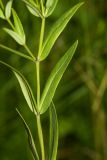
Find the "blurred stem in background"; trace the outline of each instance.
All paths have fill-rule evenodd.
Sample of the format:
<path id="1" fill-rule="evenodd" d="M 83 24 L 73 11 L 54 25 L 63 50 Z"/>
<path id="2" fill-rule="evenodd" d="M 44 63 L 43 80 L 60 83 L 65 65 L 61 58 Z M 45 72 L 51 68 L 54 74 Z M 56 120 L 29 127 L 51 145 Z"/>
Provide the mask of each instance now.
<path id="1" fill-rule="evenodd" d="M 107 147 L 106 126 L 106 122 L 104 109 L 102 105 L 102 102 L 105 91 L 107 87 L 107 71 L 105 71 L 104 75 L 98 88 L 95 96 L 93 100 L 92 109 L 93 117 L 93 121 L 94 127 L 93 125 L 94 132 L 95 144 L 95 148 L 97 153 L 101 153 L 100 154 L 96 154 L 95 160 L 102 160 L 102 159 L 106 160 L 107 158 Z M 101 151 L 102 149 L 102 153 Z"/>
<path id="2" fill-rule="evenodd" d="M 105 91 L 107 87 L 107 71 L 105 71 L 104 75 L 98 88 L 95 83 L 91 77 L 90 77 L 89 73 L 85 72 L 82 67 L 78 62 L 75 62 L 75 69 L 82 75 L 82 79 L 85 83 L 91 92 L 92 106 L 91 105 L 92 113 L 93 125 L 94 139 L 95 153 L 94 160 L 106 160 L 107 158 L 107 144 L 106 127 L 106 116 L 104 111 L 104 107 L 102 106 L 102 102 Z"/>

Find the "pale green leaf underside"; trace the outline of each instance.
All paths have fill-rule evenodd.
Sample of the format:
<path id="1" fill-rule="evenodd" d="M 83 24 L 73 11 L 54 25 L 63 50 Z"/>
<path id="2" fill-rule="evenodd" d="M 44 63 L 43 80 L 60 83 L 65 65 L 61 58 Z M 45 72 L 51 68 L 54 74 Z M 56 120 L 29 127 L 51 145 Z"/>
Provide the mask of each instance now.
<path id="1" fill-rule="evenodd" d="M 83 3 L 79 3 L 76 5 L 68 11 L 63 15 L 59 19 L 52 27 L 52 28 L 49 33 L 43 45 L 42 53 L 41 54 L 40 59 L 41 61 L 45 59 L 48 55 L 50 52 L 50 51 L 54 44 L 57 39 L 61 33 L 64 29 L 71 18 Z"/>
<path id="2" fill-rule="evenodd" d="M 5 28 L 3 28 L 5 32 L 9 34 L 18 44 L 23 45 L 25 44 L 25 39 L 24 39 L 17 33 L 9 29 Z"/>
<path id="3" fill-rule="evenodd" d="M 13 0 L 9 0 L 6 5 L 5 9 L 5 13 L 6 19 L 9 19 L 11 15 L 11 11 Z"/>
<path id="4" fill-rule="evenodd" d="M 25 120 L 21 114 L 18 110 L 17 108 L 16 110 L 21 119 L 23 123 L 28 137 L 28 141 L 31 152 L 34 160 L 39 160 L 39 158 L 36 147 L 35 146 L 34 140 L 28 125 L 27 124 Z"/>
<path id="5" fill-rule="evenodd" d="M 65 54 L 59 61 L 56 65 L 52 72 L 51 73 L 48 79 L 43 92 L 42 95 L 40 103 L 40 109 L 39 109 L 41 114 L 43 114 L 48 108 L 52 100 L 55 93 L 55 91 L 65 71 L 73 56 L 77 47 L 78 43 L 78 41 L 76 41 Z"/>
<path id="6" fill-rule="evenodd" d="M 46 17 L 50 16 L 54 10 L 58 2 L 58 0 L 47 0 L 46 5 Z"/>
<path id="7" fill-rule="evenodd" d="M 49 149 L 49 160 L 56 160 L 57 153 L 58 143 L 58 123 L 56 111 L 55 107 L 53 102 L 52 101 L 52 106 L 50 106 L 50 134 Z"/>
<path id="8" fill-rule="evenodd" d="M 31 110 L 31 111 L 35 113 L 35 104 L 32 96 L 30 86 L 29 88 L 28 84 L 24 78 L 23 80 L 23 77 L 18 74 L 20 73 L 18 73 L 14 71 L 13 71 L 19 83 L 22 90 L 24 96 Z"/>
<path id="9" fill-rule="evenodd" d="M 0 63 L 6 66 L 10 69 L 12 70 L 16 77 L 19 83 L 23 94 L 28 105 L 32 112 L 35 112 L 33 113 L 37 114 L 36 103 L 34 98 L 33 93 L 27 81 L 21 73 L 17 70 L 11 66 L 6 63 L 2 61 L 0 61 Z"/>
<path id="10" fill-rule="evenodd" d="M 31 14 L 37 17 L 39 17 L 39 16 L 38 12 L 33 9 L 31 9 L 33 8 L 28 5 L 26 5 L 27 8 Z"/>
<path id="11" fill-rule="evenodd" d="M 13 18 L 14 20 L 15 30 L 20 36 L 20 38 L 21 36 L 24 41 L 25 43 L 25 35 L 23 27 L 21 22 L 15 10 L 13 9 L 12 8 Z"/>

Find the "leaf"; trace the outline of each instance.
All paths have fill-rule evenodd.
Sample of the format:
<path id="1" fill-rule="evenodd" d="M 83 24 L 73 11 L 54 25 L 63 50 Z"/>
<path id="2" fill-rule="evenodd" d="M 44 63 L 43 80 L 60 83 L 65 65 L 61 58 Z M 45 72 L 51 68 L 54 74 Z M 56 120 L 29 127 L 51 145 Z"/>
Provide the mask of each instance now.
<path id="1" fill-rule="evenodd" d="M 59 19 L 53 26 L 48 35 L 43 45 L 42 52 L 40 58 L 41 61 L 45 59 L 48 55 L 55 42 L 61 33 L 64 29 L 71 18 L 77 10 L 83 3 L 79 3 L 76 5 L 68 11 L 63 15 Z"/>
<path id="2" fill-rule="evenodd" d="M 25 44 L 25 39 L 24 39 L 17 33 L 9 29 L 5 28 L 3 28 L 5 32 L 9 34 L 18 44 L 23 45 Z"/>
<path id="3" fill-rule="evenodd" d="M 12 11 L 14 22 L 15 27 L 16 31 L 20 36 L 23 40 L 25 44 L 25 35 L 23 27 L 21 22 L 15 10 L 13 8 Z"/>
<path id="4" fill-rule="evenodd" d="M 4 11 L 4 8 L 2 0 L 0 0 L 0 6 Z"/>
<path id="5" fill-rule="evenodd" d="M 0 44 L 0 47 L 4 49 L 17 55 L 29 60 L 34 61 L 30 56 L 25 55 L 25 54 L 15 50 L 4 45 Z M 8 52 L 7 51 L 7 53 L 8 53 Z"/>
<path id="6" fill-rule="evenodd" d="M 24 125 L 26 132 L 28 136 L 28 141 L 31 152 L 34 160 L 39 160 L 39 158 L 36 147 L 35 146 L 34 140 L 31 132 L 28 125 L 27 124 L 25 120 L 17 108 L 16 110 L 22 121 Z"/>
<path id="7" fill-rule="evenodd" d="M 46 3 L 46 17 L 50 16 L 54 10 L 58 2 L 58 0 L 47 0 Z"/>
<path id="8" fill-rule="evenodd" d="M 17 70 L 11 66 L 6 63 L 2 61 L 0 61 L 0 63 L 6 66 L 10 69 L 12 70 L 16 77 L 19 83 L 24 96 L 27 103 L 32 112 L 34 112 L 36 115 L 37 113 L 36 103 L 31 89 L 27 81 L 21 73 Z"/>
<path id="9" fill-rule="evenodd" d="M 0 9 L 0 18 L 5 19 L 5 17 L 3 12 L 1 8 Z"/>
<path id="10" fill-rule="evenodd" d="M 52 107 L 51 105 L 49 112 L 50 110 L 49 114 L 50 112 L 50 140 L 49 143 L 50 141 L 49 146 L 49 160 L 56 160 L 57 153 L 58 143 L 58 123 L 56 111 L 53 101 L 52 103 Z"/>
<path id="11" fill-rule="evenodd" d="M 37 5 L 32 1 L 22 0 L 26 5 L 30 13 L 37 17 L 42 17 L 42 14 Z"/>
<path id="12" fill-rule="evenodd" d="M 31 14 L 37 17 L 40 17 L 37 10 L 33 9 L 31 9 L 33 8 L 28 5 L 26 5 L 27 8 Z"/>
<path id="13" fill-rule="evenodd" d="M 13 0 L 9 0 L 6 5 L 5 9 L 5 13 L 6 19 L 9 19 L 11 15 L 11 11 Z"/>
<path id="14" fill-rule="evenodd" d="M 65 71 L 73 56 L 77 47 L 78 43 L 78 41 L 76 41 L 65 54 L 59 61 L 54 68 L 51 73 L 48 79 L 43 92 L 41 98 L 40 105 L 40 109 L 39 109 L 41 114 L 43 114 L 48 108 L 52 100 L 55 93 L 57 87 Z"/>

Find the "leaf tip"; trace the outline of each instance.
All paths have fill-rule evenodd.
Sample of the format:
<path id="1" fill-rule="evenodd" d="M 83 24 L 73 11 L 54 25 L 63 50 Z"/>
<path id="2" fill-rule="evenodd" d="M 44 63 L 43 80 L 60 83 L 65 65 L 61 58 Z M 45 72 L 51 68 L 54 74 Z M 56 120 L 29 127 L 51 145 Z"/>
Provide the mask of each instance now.
<path id="1" fill-rule="evenodd" d="M 85 4 L 84 0 L 83 2 L 80 2 L 81 5 Z"/>
<path id="2" fill-rule="evenodd" d="M 74 45 L 77 49 L 78 44 L 78 40 L 77 39 L 74 43 Z"/>

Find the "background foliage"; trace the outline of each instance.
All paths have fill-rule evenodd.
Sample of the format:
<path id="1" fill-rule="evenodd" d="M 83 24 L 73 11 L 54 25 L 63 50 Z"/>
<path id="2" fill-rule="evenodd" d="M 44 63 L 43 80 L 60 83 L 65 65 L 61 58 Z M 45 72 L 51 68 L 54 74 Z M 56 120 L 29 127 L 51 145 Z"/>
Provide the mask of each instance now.
<path id="1" fill-rule="evenodd" d="M 107 42 L 107 4 L 106 0 L 85 0 L 85 4 L 75 15 L 57 41 L 48 59 L 42 64 L 41 73 L 42 87 L 51 70 L 61 56 L 77 38 L 79 41 L 79 46 L 76 53 L 57 90 L 54 100 L 57 110 L 59 121 L 59 132 L 60 140 L 59 138 L 58 160 L 83 160 L 87 159 L 102 160 L 107 160 L 107 142 L 106 121 L 107 89 L 106 91 L 107 83 L 107 72 L 106 68 L 107 64 L 106 62 Z M 36 121 L 30 113 L 19 87 L 18 83 L 10 72 L 4 66 L 0 65 L 0 160 L 21 160 L 26 159 L 30 160 L 31 158 L 27 145 L 27 138 L 21 122 L 14 108 L 19 107 L 32 129 L 36 140 Z M 21 1 L 15 1 L 14 6 L 21 18 L 27 36 L 29 47 L 36 52 L 37 50 L 40 25 L 40 20 L 32 16 L 27 10 Z M 2 49 L 0 49 L 0 59 L 1 59 L 15 66 L 25 74 L 34 89 L 34 93 L 36 94 L 35 78 L 34 69 L 31 63 L 29 63 L 17 56 L 7 53 Z M 55 21 L 63 12 L 79 2 L 78 0 L 60 0 L 52 16 L 47 19 L 46 28 L 46 33 Z M 13 41 L 2 29 L 3 26 L 8 24 L 2 20 L 0 20 L 0 43 L 8 45 L 17 50 L 22 50 L 22 48 Z M 43 118 L 43 124 L 46 143 L 48 135 L 47 130 L 49 126 L 48 111 Z"/>

